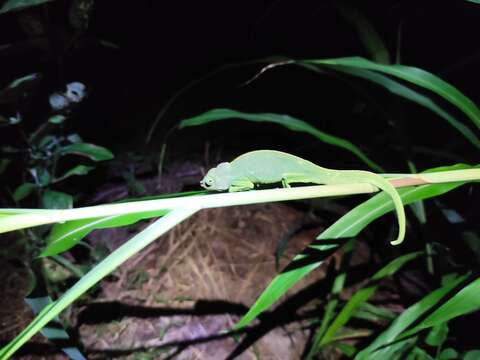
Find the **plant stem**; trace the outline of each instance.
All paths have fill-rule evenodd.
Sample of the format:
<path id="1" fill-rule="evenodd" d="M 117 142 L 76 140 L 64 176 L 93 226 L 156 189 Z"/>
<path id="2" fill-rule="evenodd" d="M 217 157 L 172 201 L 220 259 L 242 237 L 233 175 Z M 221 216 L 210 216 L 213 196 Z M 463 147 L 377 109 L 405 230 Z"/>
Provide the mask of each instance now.
<path id="1" fill-rule="evenodd" d="M 0 209 L 0 215 L 15 215 L 13 216 L 0 216 L 0 233 L 41 225 L 74 220 L 145 212 L 166 209 L 173 209 L 193 207 L 202 209 L 262 203 L 316 198 L 357 194 L 372 193 L 379 191 L 377 187 L 367 183 L 322 185 L 275 189 L 213 194 L 129 202 L 85 207 L 73 209 L 58 210 L 36 209 Z M 389 180 L 393 186 L 398 188 L 410 186 L 452 182 L 480 180 L 480 169 L 458 170 L 408 175 L 404 177 Z"/>

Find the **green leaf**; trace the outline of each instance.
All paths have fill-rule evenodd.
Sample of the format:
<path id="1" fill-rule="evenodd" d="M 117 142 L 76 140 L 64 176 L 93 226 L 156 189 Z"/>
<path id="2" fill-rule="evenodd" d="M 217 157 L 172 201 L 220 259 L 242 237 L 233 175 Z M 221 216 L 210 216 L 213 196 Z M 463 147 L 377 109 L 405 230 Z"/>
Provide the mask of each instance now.
<path id="1" fill-rule="evenodd" d="M 376 63 L 360 57 L 348 57 L 346 58 L 312 60 L 300 61 L 299 63 L 315 65 L 325 65 L 334 67 L 339 66 L 377 71 L 391 75 L 429 90 L 442 97 L 457 107 L 469 117 L 478 128 L 480 128 L 480 111 L 476 105 L 456 88 L 435 75 L 419 68 L 401 65 L 384 65 Z"/>
<path id="2" fill-rule="evenodd" d="M 13 197 L 16 202 L 18 202 L 29 196 L 36 187 L 36 185 L 32 183 L 27 182 L 22 184 L 14 191 Z"/>
<path id="3" fill-rule="evenodd" d="M 382 192 L 356 207 L 338 220 L 317 237 L 317 242 L 308 248 L 316 255 L 311 255 L 311 260 L 304 254 L 297 255 L 290 264 L 281 274 L 277 275 L 259 297 L 246 314 L 234 327 L 238 329 L 247 325 L 260 314 L 271 306 L 295 284 L 310 272 L 322 264 L 326 256 L 330 255 L 335 248 L 343 244 L 345 240 L 333 242 L 326 239 L 337 239 L 353 237 L 357 235 L 368 225 L 376 219 L 394 209 L 393 203 L 388 195 Z M 405 205 L 421 200 L 441 195 L 466 183 L 464 182 L 449 183 L 428 185 L 398 189 L 400 195 Z M 462 164 L 431 169 L 428 172 L 467 169 L 472 167 Z"/>
<path id="4" fill-rule="evenodd" d="M 468 352 L 464 355 L 463 360 L 476 360 L 480 359 L 480 350 L 473 350 Z"/>
<path id="5" fill-rule="evenodd" d="M 42 199 L 42 203 L 44 208 L 51 209 L 67 209 L 73 207 L 73 198 L 71 195 L 61 192 L 48 190 L 43 193 Z"/>
<path id="6" fill-rule="evenodd" d="M 9 159 L 4 158 L 0 159 L 0 174 L 4 173 L 6 169 L 11 162 L 11 160 Z"/>
<path id="7" fill-rule="evenodd" d="M 385 64 L 390 63 L 390 58 L 388 50 L 380 36 L 371 23 L 359 10 L 344 1 L 337 1 L 333 3 L 343 16 L 355 29 L 362 43 L 371 56 L 374 61 Z"/>
<path id="8" fill-rule="evenodd" d="M 69 170 L 64 174 L 58 178 L 56 178 L 54 182 L 58 182 L 66 179 L 72 176 L 79 176 L 88 174 L 88 173 L 94 169 L 94 167 L 82 165 L 78 165 L 73 168 Z"/>
<path id="9" fill-rule="evenodd" d="M 414 304 L 400 314 L 391 325 L 355 357 L 355 360 L 381 360 L 390 358 L 403 346 L 404 341 L 412 341 L 412 337 L 405 338 L 408 340 L 401 340 L 400 336 L 405 330 L 433 308 L 447 296 L 456 290 L 454 289 L 467 279 L 469 275 L 465 275 L 450 280 L 440 288 L 430 293 L 418 302 Z"/>
<path id="10" fill-rule="evenodd" d="M 394 312 L 386 308 L 381 307 L 373 305 L 367 302 L 363 303 L 365 304 L 360 305 L 358 309 L 354 312 L 353 317 L 373 322 L 377 323 L 386 320 L 392 320 L 397 316 Z"/>
<path id="11" fill-rule="evenodd" d="M 75 143 L 62 148 L 62 155 L 74 154 L 87 157 L 94 161 L 103 161 L 112 159 L 114 157 L 112 153 L 107 149 L 103 147 L 97 145 L 85 143 Z"/>
<path id="12" fill-rule="evenodd" d="M 480 299 L 478 295 L 480 292 L 480 277 L 466 286 L 453 296 L 445 303 L 438 308 L 418 325 L 402 334 L 402 337 L 406 337 L 416 333 L 420 330 L 439 325 L 452 319 L 480 309 Z"/>
<path id="13" fill-rule="evenodd" d="M 345 149 L 351 152 L 376 172 L 384 172 L 381 166 L 377 164 L 372 160 L 355 145 L 349 141 L 326 133 L 319 130 L 308 123 L 290 116 L 270 113 L 246 113 L 228 109 L 214 109 L 197 116 L 183 120 L 179 124 L 179 128 L 182 129 L 186 127 L 203 125 L 215 121 L 230 119 L 234 118 L 254 122 L 269 122 L 284 126 L 288 129 L 294 131 L 307 133 L 315 137 L 325 143 Z"/>
<path id="14" fill-rule="evenodd" d="M 449 330 L 448 325 L 445 321 L 433 327 L 426 337 L 425 342 L 429 345 L 433 347 L 438 347 L 442 345 L 446 341 Z"/>
<path id="15" fill-rule="evenodd" d="M 68 250 L 75 245 L 92 231 L 96 229 L 101 229 L 131 225 L 143 219 L 154 217 L 160 217 L 169 212 L 166 210 L 158 210 L 141 213 L 122 215 L 115 215 L 106 217 L 68 221 L 62 224 L 55 224 L 52 229 L 47 239 L 47 245 L 40 256 L 42 257 L 55 255 Z"/>
<path id="16" fill-rule="evenodd" d="M 51 304 L 47 305 L 36 317 L 16 338 L 11 341 L 0 350 L 0 359 L 9 359 L 17 350 L 61 312 L 99 281 L 109 274 L 132 256 L 136 254 L 163 234 L 199 210 L 197 207 L 176 209 L 165 216 L 157 220 L 109 255 L 83 277 L 72 287 L 59 298 Z"/>
<path id="17" fill-rule="evenodd" d="M 343 354 L 349 358 L 353 357 L 357 350 L 353 345 L 345 343 L 339 343 L 335 345 Z"/>
<path id="18" fill-rule="evenodd" d="M 12 11 L 17 11 L 22 10 L 26 8 L 43 4 L 54 0 L 7 0 L 2 6 L 0 9 L 0 14 Z"/>
<path id="19" fill-rule="evenodd" d="M 59 115 L 55 115 L 49 118 L 48 121 L 53 124 L 60 124 L 64 122 L 67 119 L 66 116 L 58 114 Z"/>
<path id="20" fill-rule="evenodd" d="M 13 102 L 18 100 L 25 95 L 25 93 L 32 89 L 35 85 L 36 86 L 41 79 L 40 73 L 34 73 L 29 75 L 19 78 L 13 81 L 8 85 L 0 91 L 0 103 L 6 103 Z M 0 11 L 1 14 L 3 8 Z"/>
<path id="21" fill-rule="evenodd" d="M 444 349 L 440 354 L 438 358 L 438 360 L 453 360 L 458 359 L 459 355 L 457 351 L 455 349 L 451 348 L 446 348 L 448 349 Z M 480 354 L 479 355 L 480 357 Z"/>
<path id="22" fill-rule="evenodd" d="M 435 360 L 424 350 L 418 347 L 414 347 L 411 352 L 410 352 L 406 358 L 406 360 Z"/>
<path id="23" fill-rule="evenodd" d="M 413 252 L 415 253 L 406 254 L 393 260 L 375 274 L 372 278 L 372 284 L 359 290 L 353 295 L 342 309 L 323 336 L 318 345 L 317 351 L 326 344 L 332 341 L 338 330 L 348 322 L 358 307 L 365 303 L 375 293 L 378 288 L 380 280 L 394 274 L 409 262 L 419 257 L 424 252 Z"/>
<path id="24" fill-rule="evenodd" d="M 456 119 L 454 117 L 444 110 L 428 97 L 384 75 L 372 71 L 361 69 L 336 66 L 334 70 L 341 72 L 368 80 L 377 84 L 385 88 L 392 93 L 409 100 L 428 109 L 445 120 L 460 133 L 471 143 L 476 147 L 480 149 L 480 140 L 471 129 Z"/>
<path id="25" fill-rule="evenodd" d="M 70 338 L 68 334 L 65 330 L 63 326 L 58 317 L 56 317 L 40 331 L 43 335 L 55 344 L 59 345 L 64 344 L 70 344 Z M 37 296 L 33 297 L 28 295 L 24 300 L 36 315 L 44 308 L 53 303 L 52 299 L 48 296 Z M 86 359 L 77 348 L 63 345 L 62 349 L 69 358 L 73 360 L 86 360 Z"/>

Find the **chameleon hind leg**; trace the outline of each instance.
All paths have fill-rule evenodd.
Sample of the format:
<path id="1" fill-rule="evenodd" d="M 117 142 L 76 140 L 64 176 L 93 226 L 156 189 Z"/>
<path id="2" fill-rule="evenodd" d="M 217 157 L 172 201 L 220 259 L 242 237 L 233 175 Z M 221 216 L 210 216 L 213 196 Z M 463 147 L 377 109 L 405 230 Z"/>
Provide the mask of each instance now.
<path id="1" fill-rule="evenodd" d="M 249 190 L 254 189 L 255 186 L 253 182 L 247 179 L 243 179 L 241 180 L 237 180 L 233 181 L 229 188 L 229 192 L 234 192 L 245 191 Z"/>
<path id="2" fill-rule="evenodd" d="M 318 183 L 304 174 L 300 173 L 285 173 L 283 174 L 282 175 L 282 183 L 283 187 L 287 188 L 291 188 L 290 184 L 293 183 Z"/>

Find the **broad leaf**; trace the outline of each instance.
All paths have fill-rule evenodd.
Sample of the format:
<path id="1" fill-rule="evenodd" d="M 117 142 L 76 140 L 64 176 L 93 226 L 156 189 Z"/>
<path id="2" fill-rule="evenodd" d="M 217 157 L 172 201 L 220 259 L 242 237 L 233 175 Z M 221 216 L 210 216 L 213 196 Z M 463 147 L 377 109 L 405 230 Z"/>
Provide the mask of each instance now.
<path id="1" fill-rule="evenodd" d="M 103 147 L 97 145 L 85 143 L 75 143 L 62 148 L 62 154 L 65 155 L 70 154 L 74 154 L 87 157 L 94 161 L 103 161 L 112 159 L 114 157 L 112 153 L 107 149 Z"/>
<path id="2" fill-rule="evenodd" d="M 36 187 L 36 185 L 32 183 L 27 182 L 22 184 L 18 187 L 16 189 L 14 192 L 13 197 L 16 202 L 18 202 L 29 196 Z"/>
<path id="3" fill-rule="evenodd" d="M 48 190 L 43 193 L 42 199 L 42 204 L 44 208 L 49 209 L 67 209 L 72 208 L 73 204 L 73 198 L 71 195 L 61 192 Z"/>

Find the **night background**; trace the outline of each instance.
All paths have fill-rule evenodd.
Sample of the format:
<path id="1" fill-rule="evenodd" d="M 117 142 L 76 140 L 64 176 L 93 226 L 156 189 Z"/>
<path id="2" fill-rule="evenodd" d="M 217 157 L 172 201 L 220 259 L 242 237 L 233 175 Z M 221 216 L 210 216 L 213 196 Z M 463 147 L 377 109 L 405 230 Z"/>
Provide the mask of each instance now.
<path id="1" fill-rule="evenodd" d="M 0 223 L 0 346 L 0 359 L 9 358 L 9 343 L 35 319 L 32 311 L 47 295 L 56 300 L 97 264 L 165 213 L 120 218 L 94 226 L 88 221 L 100 219 L 93 208 L 91 218 L 8 231 L 5 224 L 19 214 L 8 209 L 65 209 L 166 196 L 202 196 L 200 182 L 210 168 L 252 150 L 269 149 L 287 152 L 331 169 L 353 169 L 392 174 L 418 173 L 428 169 L 476 171 L 480 118 L 478 85 L 480 4 L 476 1 L 300 1 L 199 2 L 59 0 L 11 0 L 0 2 Z M 353 235 L 325 237 L 335 248 L 322 248 L 320 234 L 348 212 L 374 195 L 339 196 L 289 202 L 274 202 L 203 210 L 185 220 L 102 279 L 60 314 L 60 322 L 50 323 L 70 338 L 58 340 L 47 334 L 34 336 L 12 356 L 21 359 L 68 359 L 62 349 L 76 346 L 83 355 L 68 353 L 76 359 L 182 359 L 480 359 L 480 344 L 474 330 L 478 323 L 480 250 L 477 175 L 470 179 L 450 177 L 441 184 L 417 183 L 426 189 L 414 193 L 405 208 L 408 222 L 406 239 L 400 247 L 388 244 L 398 233 L 395 213 L 376 215 Z M 255 303 L 267 286 L 278 280 L 278 299 L 267 292 L 271 304 L 235 336 L 227 333 Z M 375 69 L 340 62 L 332 66 L 303 60 L 342 59 L 361 56 Z M 315 270 L 287 285 L 277 278 L 316 263 Z M 388 342 L 382 336 L 395 319 L 401 328 Z M 206 121 L 215 109 L 225 109 L 218 121 Z M 397 64 L 418 68 L 405 77 Z M 291 261 L 297 255 L 306 256 L 303 262 Z M 425 313 L 411 306 L 422 303 Z M 383 346 L 369 353 L 377 343 Z M 195 126 L 185 125 L 197 118 Z"/>

